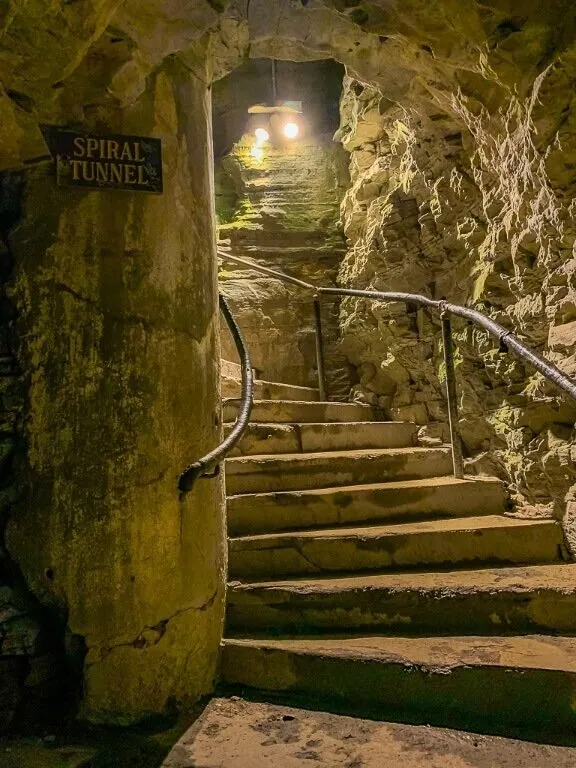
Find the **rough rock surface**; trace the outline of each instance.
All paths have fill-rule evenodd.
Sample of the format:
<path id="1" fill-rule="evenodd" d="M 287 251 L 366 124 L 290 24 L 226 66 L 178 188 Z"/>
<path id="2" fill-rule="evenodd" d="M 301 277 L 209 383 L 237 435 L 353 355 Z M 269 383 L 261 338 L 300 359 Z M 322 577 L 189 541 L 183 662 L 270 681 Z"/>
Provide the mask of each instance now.
<path id="1" fill-rule="evenodd" d="M 567 171 L 574 141 L 560 114 L 569 115 L 572 94 L 563 87 L 565 62 L 560 62 L 522 98 L 509 94 L 492 113 L 482 111 L 474 117 L 470 100 L 458 94 L 444 111 L 389 105 L 376 90 L 348 80 L 342 107 L 342 138 L 351 155 L 352 184 L 342 208 L 350 248 L 339 275 L 342 283 L 349 286 L 418 293 L 476 307 L 504 325 L 574 376 L 576 351 L 574 230 L 570 218 L 574 182 Z M 573 545 L 573 504 L 576 476 L 574 457 L 576 407 L 516 358 L 502 353 L 483 331 L 455 322 L 462 434 L 469 470 L 498 475 L 509 481 L 522 513 L 567 515 L 566 530 Z M 421 424 L 445 421 L 444 388 L 438 317 L 402 306 L 344 301 L 341 314 L 346 352 L 359 371 L 361 398 L 385 406 L 395 418 L 411 418 Z M 559 115 L 554 128 L 551 114 Z"/>
<path id="2" fill-rule="evenodd" d="M 24 431 L 26 388 L 16 354 L 14 335 L 15 307 L 6 294 L 6 281 L 10 279 L 15 259 L 10 236 L 21 214 L 20 205 L 21 175 L 0 176 L 0 331 L 0 692 L 0 733 L 9 727 L 17 716 L 25 717 L 40 706 L 44 695 L 62 689 L 63 680 L 58 680 L 62 671 L 58 656 L 58 639 L 43 623 L 42 611 L 38 602 L 28 591 L 20 572 L 4 545 L 4 533 L 11 511 L 20 498 L 23 490 L 22 465 L 25 460 Z"/>

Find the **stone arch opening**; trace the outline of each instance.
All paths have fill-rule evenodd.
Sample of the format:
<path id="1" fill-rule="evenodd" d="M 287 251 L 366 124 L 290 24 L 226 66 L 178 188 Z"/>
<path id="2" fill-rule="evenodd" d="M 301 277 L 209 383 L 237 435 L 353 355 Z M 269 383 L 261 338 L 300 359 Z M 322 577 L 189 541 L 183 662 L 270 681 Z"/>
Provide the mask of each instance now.
<path id="1" fill-rule="evenodd" d="M 344 250 L 344 242 L 339 224 L 341 199 L 348 184 L 347 157 L 334 136 L 339 126 L 339 103 L 343 85 L 344 68 L 333 61 L 291 62 L 261 59 L 251 60 L 214 84 L 212 93 L 215 152 L 216 211 L 220 251 L 243 256 L 309 281 L 333 285 Z M 266 381 L 283 381 L 292 385 L 317 387 L 313 302 L 307 293 L 224 259 L 219 274 L 219 290 L 225 295 L 245 335 L 258 377 Z M 324 333 L 332 384 L 332 396 L 347 398 L 347 365 L 335 347 L 338 335 L 337 304 L 326 302 L 324 309 Z M 301 112 L 294 117 L 299 133 L 294 139 L 285 139 L 280 128 L 291 116 L 247 113 L 255 105 L 294 104 Z M 235 362 L 236 352 L 227 328 L 222 329 L 222 359 Z M 266 130 L 264 142 L 258 141 L 254 130 Z"/>

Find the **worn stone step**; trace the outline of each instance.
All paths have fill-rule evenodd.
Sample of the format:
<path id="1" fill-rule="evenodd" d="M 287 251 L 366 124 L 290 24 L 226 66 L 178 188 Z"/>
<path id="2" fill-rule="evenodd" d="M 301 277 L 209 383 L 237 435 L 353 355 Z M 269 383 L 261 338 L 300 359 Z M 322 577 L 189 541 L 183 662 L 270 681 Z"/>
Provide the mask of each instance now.
<path id="1" fill-rule="evenodd" d="M 563 541 L 561 528 L 555 521 L 542 519 L 526 520 L 494 515 L 474 518 L 439 520 L 406 524 L 357 528 L 343 528 L 231 538 L 229 542 L 229 571 L 232 579 L 267 580 L 283 577 L 336 572 L 376 571 L 389 569 L 422 568 L 429 566 L 459 567 L 501 563 L 506 564 L 550 563 L 561 559 Z"/>
<path id="2" fill-rule="evenodd" d="M 229 495 L 275 491 L 335 487 L 398 479 L 412 479 L 445 475 L 451 471 L 451 452 L 449 448 L 411 448 L 373 449 L 295 454 L 261 455 L 226 459 L 226 488 Z"/>
<path id="3" fill-rule="evenodd" d="M 220 364 L 220 368 L 221 376 L 229 378 L 233 378 L 239 381 L 241 380 L 242 368 L 240 364 L 236 362 L 226 360 L 221 357 Z"/>
<path id="4" fill-rule="evenodd" d="M 319 402 L 313 402 L 285 400 L 255 400 L 251 415 L 251 422 L 276 423 L 309 423 L 374 421 L 378 419 L 378 414 L 372 407 L 355 403 Z M 223 422 L 231 422 L 235 420 L 240 403 L 240 399 L 224 399 L 223 404 Z"/>
<path id="5" fill-rule="evenodd" d="M 407 422 L 349 422 L 342 424 L 338 423 L 300 424 L 250 424 L 238 446 L 231 455 L 247 455 L 329 451 L 380 448 L 409 447 L 417 443 L 418 426 Z M 225 435 L 229 432 L 233 425 L 225 425 Z"/>
<path id="6" fill-rule="evenodd" d="M 304 634 L 355 632 L 418 634 L 493 634 L 576 633 L 576 564 L 560 564 L 445 572 L 365 575 L 345 578 L 315 578 L 259 583 L 232 583 L 228 589 L 227 634 Z"/>
<path id="7" fill-rule="evenodd" d="M 258 399 L 267 400 L 319 401 L 319 390 L 315 388 L 255 379 L 254 384 L 254 397 Z M 242 370 L 238 363 L 221 359 L 221 397 L 226 398 L 239 398 L 241 390 Z"/>
<path id="8" fill-rule="evenodd" d="M 254 380 L 254 398 L 261 400 L 270 400 L 319 401 L 319 391 L 315 388 L 306 387 L 295 385 L 264 381 L 265 380 Z M 239 398 L 241 387 L 240 381 L 236 379 L 222 376 L 221 381 L 221 396 L 224 398 Z"/>
<path id="9" fill-rule="evenodd" d="M 432 725 L 449 725 L 474 729 L 500 731 L 505 727 L 538 729 L 551 734 L 565 733 L 573 735 L 576 724 L 576 638 L 534 635 L 518 637 L 385 637 L 253 640 L 225 639 L 221 656 L 221 678 L 225 684 L 297 698 L 301 696 L 309 705 L 316 700 L 324 708 L 356 714 L 372 714 L 377 718 L 406 719 L 423 721 Z"/>
<path id="10" fill-rule="evenodd" d="M 295 529 L 383 522 L 397 522 L 438 517 L 473 516 L 503 513 L 505 505 L 505 491 L 501 480 L 490 478 L 456 479 L 452 477 L 434 477 L 422 479 L 328 488 L 229 496 L 227 502 L 228 528 L 231 535 L 236 536 Z"/>
<path id="11" fill-rule="evenodd" d="M 198 719 L 182 737 L 162 764 L 162 768 L 307 768 L 572 768 L 576 765 L 576 748 L 443 728 L 433 728 L 426 724 L 382 723 L 372 717 L 360 718 L 310 709 L 305 699 L 300 707 L 290 706 L 287 701 L 269 701 L 247 700 L 240 696 L 223 696 L 212 698 Z M 25 768 L 18 759 L 3 768 Z M 14 740 L 9 746 L 14 756 Z"/>

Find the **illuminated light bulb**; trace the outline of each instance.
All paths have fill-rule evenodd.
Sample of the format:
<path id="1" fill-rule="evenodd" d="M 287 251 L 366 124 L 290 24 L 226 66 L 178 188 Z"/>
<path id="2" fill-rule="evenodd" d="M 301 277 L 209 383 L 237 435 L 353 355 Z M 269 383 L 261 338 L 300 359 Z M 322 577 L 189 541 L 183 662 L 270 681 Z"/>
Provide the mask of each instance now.
<path id="1" fill-rule="evenodd" d="M 289 122 L 284 125 L 283 130 L 284 136 L 289 139 L 294 139 L 298 136 L 299 132 L 299 126 L 293 122 Z"/>
<path id="2" fill-rule="evenodd" d="M 260 145 L 266 141 L 270 139 L 269 132 L 264 128 L 259 128 L 255 129 L 255 134 L 257 141 Z"/>

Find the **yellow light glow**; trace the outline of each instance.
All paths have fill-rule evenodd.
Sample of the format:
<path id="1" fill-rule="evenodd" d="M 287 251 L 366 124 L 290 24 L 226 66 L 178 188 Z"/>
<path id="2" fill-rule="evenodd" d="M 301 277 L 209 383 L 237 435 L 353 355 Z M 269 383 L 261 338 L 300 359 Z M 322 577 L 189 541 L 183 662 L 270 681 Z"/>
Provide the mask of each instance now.
<path id="1" fill-rule="evenodd" d="M 298 136 L 299 132 L 299 126 L 293 122 L 289 122 L 284 125 L 283 130 L 284 136 L 289 139 L 294 139 Z"/>
<path id="2" fill-rule="evenodd" d="M 255 134 L 257 141 L 258 145 L 262 145 L 266 141 L 268 141 L 270 137 L 268 131 L 265 129 L 260 127 L 255 130 Z"/>

